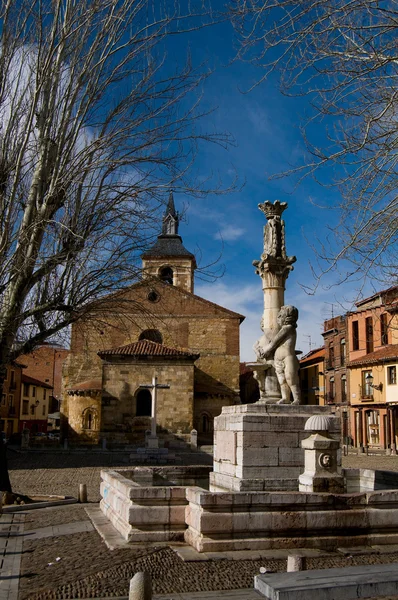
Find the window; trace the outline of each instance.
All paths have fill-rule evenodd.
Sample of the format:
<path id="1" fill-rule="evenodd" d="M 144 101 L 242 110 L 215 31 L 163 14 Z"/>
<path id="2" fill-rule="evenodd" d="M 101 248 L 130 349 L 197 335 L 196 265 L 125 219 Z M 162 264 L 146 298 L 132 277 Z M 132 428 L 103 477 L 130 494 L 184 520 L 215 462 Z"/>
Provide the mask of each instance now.
<path id="1" fill-rule="evenodd" d="M 373 322 L 372 317 L 368 317 L 365 321 L 366 333 L 366 353 L 370 353 L 374 351 L 373 332 Z"/>
<path id="2" fill-rule="evenodd" d="M 13 395 L 9 395 L 8 398 L 8 406 L 11 407 L 13 406 L 14 402 L 14 397 Z"/>
<path id="3" fill-rule="evenodd" d="M 334 377 L 332 377 L 329 382 L 329 395 L 328 400 L 331 402 L 333 402 L 335 397 L 335 382 Z"/>
<path id="4" fill-rule="evenodd" d="M 47 396 L 47 389 L 44 388 L 43 391 L 43 400 L 46 400 Z"/>
<path id="5" fill-rule="evenodd" d="M 89 407 L 83 411 L 82 418 L 83 423 L 82 421 L 83 428 L 89 430 L 93 430 L 97 429 L 97 413 L 95 409 L 91 407 Z"/>
<path id="6" fill-rule="evenodd" d="M 381 336 L 381 345 L 388 345 L 388 328 L 387 317 L 387 313 L 383 313 L 380 318 Z"/>
<path id="7" fill-rule="evenodd" d="M 387 381 L 388 385 L 396 385 L 397 381 L 396 370 L 396 366 L 389 366 L 391 367 L 387 367 Z"/>
<path id="8" fill-rule="evenodd" d="M 346 359 L 346 347 L 345 338 L 342 338 L 340 341 L 340 365 L 343 366 L 345 365 Z"/>
<path id="9" fill-rule="evenodd" d="M 36 387 L 32 386 L 32 397 L 36 397 Z"/>
<path id="10" fill-rule="evenodd" d="M 4 393 L 3 392 L 2 397 L 1 403 L 4 407 L 6 403 L 6 394 Z"/>
<path id="11" fill-rule="evenodd" d="M 150 390 L 146 389 L 142 389 L 138 391 L 136 398 L 136 416 L 151 416 L 152 412 L 152 396 Z"/>
<path id="12" fill-rule="evenodd" d="M 46 407 L 44 404 L 42 407 L 42 416 L 45 416 L 46 414 Z"/>
<path id="13" fill-rule="evenodd" d="M 27 400 L 23 400 L 22 414 L 24 415 L 28 415 L 29 411 L 29 401 Z"/>
<path id="14" fill-rule="evenodd" d="M 359 325 L 358 321 L 353 321 L 352 324 L 352 348 L 354 351 L 359 349 Z"/>
<path id="15" fill-rule="evenodd" d="M 346 376 L 343 375 L 341 379 L 341 400 L 342 402 L 346 402 L 347 400 L 347 383 Z"/>
<path id="16" fill-rule="evenodd" d="M 329 345 L 329 368 L 333 368 L 334 366 L 334 358 L 335 360 L 334 351 L 334 347 L 333 342 L 330 342 Z"/>
<path id="17" fill-rule="evenodd" d="M 143 340 L 147 340 L 159 343 L 163 343 L 163 340 L 162 335 L 159 330 L 151 329 L 147 329 L 141 333 L 139 337 L 139 341 Z"/>
<path id="18" fill-rule="evenodd" d="M 161 280 L 165 283 L 172 285 L 173 285 L 173 269 L 170 267 L 164 267 L 159 270 L 159 276 Z"/>
<path id="19" fill-rule="evenodd" d="M 149 294 L 148 292 L 147 298 L 149 301 L 154 303 L 159 301 L 160 299 L 160 295 L 154 290 L 150 290 Z"/>
<path id="20" fill-rule="evenodd" d="M 25 383 L 24 382 L 23 389 L 23 394 L 25 397 L 29 397 L 29 384 Z"/>
<path id="21" fill-rule="evenodd" d="M 372 375 L 372 372 L 368 370 L 369 371 L 362 371 L 362 385 L 361 396 L 364 398 L 372 398 L 373 396 L 373 391 L 371 386 L 372 380 L 373 382 L 372 378 L 367 378 L 368 375 Z"/>

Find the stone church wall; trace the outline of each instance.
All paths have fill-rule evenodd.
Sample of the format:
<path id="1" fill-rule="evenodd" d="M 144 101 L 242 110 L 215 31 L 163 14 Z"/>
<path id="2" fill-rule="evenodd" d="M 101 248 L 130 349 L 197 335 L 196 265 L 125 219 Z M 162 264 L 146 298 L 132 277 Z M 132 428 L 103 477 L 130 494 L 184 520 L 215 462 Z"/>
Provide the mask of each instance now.
<path id="1" fill-rule="evenodd" d="M 152 377 L 156 376 L 159 384 L 168 384 L 171 389 L 159 389 L 157 393 L 157 425 L 164 429 L 189 434 L 193 427 L 193 408 L 194 368 L 192 363 L 188 364 L 174 360 L 165 363 L 155 362 L 141 362 L 134 364 L 119 363 L 115 364 L 104 363 L 104 397 L 109 404 L 103 408 L 103 431 L 109 430 L 132 431 L 136 414 L 136 397 L 140 385 L 152 383 Z"/>

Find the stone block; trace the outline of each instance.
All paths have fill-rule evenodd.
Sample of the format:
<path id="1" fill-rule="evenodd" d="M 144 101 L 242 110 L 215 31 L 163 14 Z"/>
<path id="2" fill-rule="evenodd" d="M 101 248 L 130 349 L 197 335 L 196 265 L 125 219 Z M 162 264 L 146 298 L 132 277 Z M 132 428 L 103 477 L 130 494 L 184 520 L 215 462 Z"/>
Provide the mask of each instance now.
<path id="1" fill-rule="evenodd" d="M 271 479 L 275 478 L 279 479 L 288 478 L 298 478 L 299 475 L 302 469 L 299 467 L 290 467 L 268 466 L 249 466 L 237 465 L 236 470 L 236 477 L 244 479 Z"/>
<path id="2" fill-rule="evenodd" d="M 281 439 L 281 444 L 279 448 L 279 453 L 278 457 L 280 466 L 296 466 L 302 468 L 304 461 L 304 451 L 300 448 L 296 448 L 286 447 Z"/>
<path id="3" fill-rule="evenodd" d="M 232 463 L 236 463 L 236 434 L 232 431 L 220 431 L 216 433 L 215 439 L 214 460 L 216 461 L 223 460 Z"/>
<path id="4" fill-rule="evenodd" d="M 265 447 L 259 448 L 253 448 L 238 447 L 236 455 L 236 461 L 237 465 L 248 466 L 276 466 L 279 464 L 278 459 L 278 448 L 269 448 Z"/>

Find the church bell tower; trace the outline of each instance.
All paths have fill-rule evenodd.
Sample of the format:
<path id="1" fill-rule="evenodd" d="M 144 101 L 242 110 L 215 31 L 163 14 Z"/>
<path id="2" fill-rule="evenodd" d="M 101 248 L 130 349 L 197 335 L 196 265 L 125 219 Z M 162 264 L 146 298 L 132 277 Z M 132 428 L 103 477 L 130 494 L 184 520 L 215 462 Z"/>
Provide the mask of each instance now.
<path id="1" fill-rule="evenodd" d="M 179 215 L 175 208 L 173 192 L 170 192 L 168 203 L 163 217 L 162 232 L 153 246 L 143 253 L 142 257 L 144 277 L 157 277 L 166 284 L 173 285 L 181 288 L 189 292 L 193 293 L 194 289 L 194 271 L 197 267 L 196 263 L 195 256 L 191 253 L 183 246 L 182 239 L 178 233 L 179 221 Z"/>

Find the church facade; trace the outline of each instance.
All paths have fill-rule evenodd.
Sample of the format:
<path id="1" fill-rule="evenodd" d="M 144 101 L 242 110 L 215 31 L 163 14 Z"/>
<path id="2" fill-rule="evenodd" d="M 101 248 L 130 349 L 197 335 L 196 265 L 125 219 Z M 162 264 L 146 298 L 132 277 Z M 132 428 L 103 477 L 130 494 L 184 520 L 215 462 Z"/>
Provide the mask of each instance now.
<path id="1" fill-rule="evenodd" d="M 93 311 L 72 326 L 71 351 L 64 365 L 63 376 L 63 397 L 61 416 L 64 436 L 74 443 L 99 443 L 102 438 L 120 443 L 136 443 L 143 439 L 151 420 L 151 392 L 146 387 L 156 375 L 159 384 L 169 387 L 158 390 L 156 418 L 158 431 L 164 438 L 173 437 L 187 439 L 192 429 L 196 429 L 203 442 L 211 439 L 214 417 L 221 413 L 222 406 L 239 403 L 239 327 L 244 317 L 194 294 L 195 257 L 184 246 L 178 232 L 179 218 L 171 193 L 163 221 L 162 232 L 155 244 L 142 255 L 142 280 L 121 292 L 101 300 L 93 306 Z"/>

